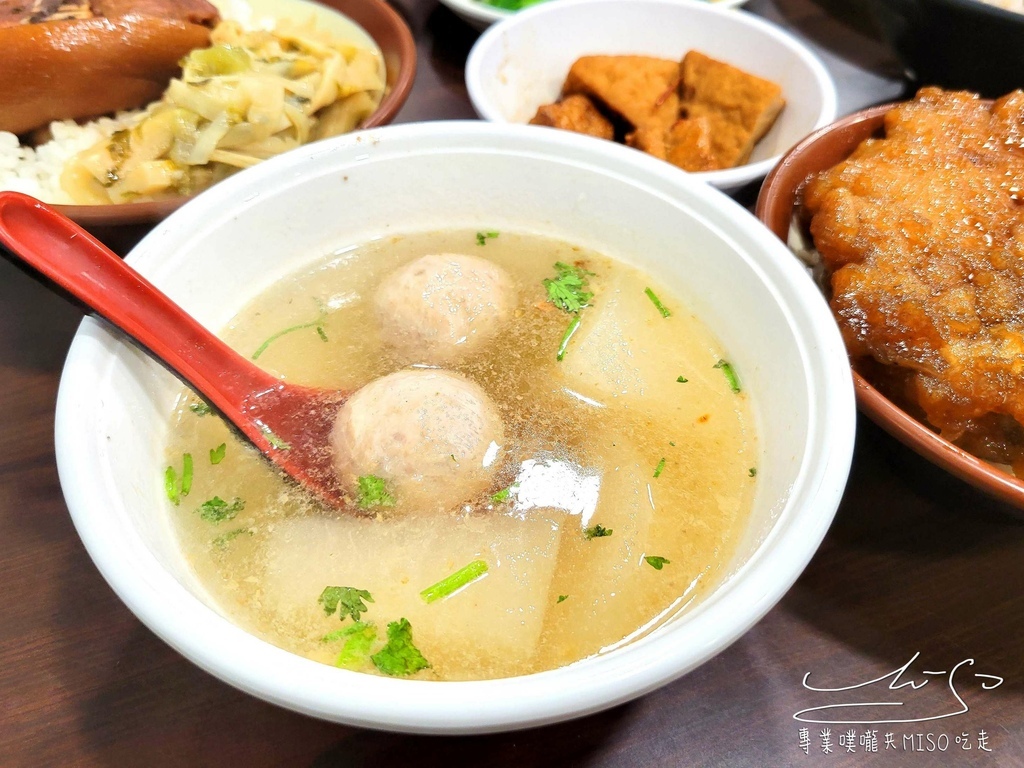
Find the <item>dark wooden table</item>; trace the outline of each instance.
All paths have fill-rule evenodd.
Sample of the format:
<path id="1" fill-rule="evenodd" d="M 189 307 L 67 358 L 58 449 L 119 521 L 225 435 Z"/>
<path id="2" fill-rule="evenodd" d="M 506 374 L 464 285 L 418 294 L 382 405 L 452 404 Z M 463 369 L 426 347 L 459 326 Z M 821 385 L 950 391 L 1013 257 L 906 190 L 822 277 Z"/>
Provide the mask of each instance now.
<path id="1" fill-rule="evenodd" d="M 1024 765 L 1024 524 L 1000 506 L 944 475 L 862 419 L 850 484 L 831 531 L 808 569 L 780 604 L 740 641 L 695 672 L 635 702 L 581 720 L 520 733 L 462 738 L 415 737 L 359 730 L 302 717 L 246 696 L 202 672 L 157 640 L 117 599 L 90 562 L 69 520 L 58 483 L 52 438 L 55 397 L 64 356 L 81 316 L 79 310 L 0 258 L 0 668 L 0 766 L 427 766 L 500 765 L 684 766 Z M 476 35 L 443 8 L 408 0 L 420 56 L 417 84 L 400 121 L 474 117 L 461 78 L 465 57 Z M 889 83 L 884 52 L 850 24 L 829 18 L 807 0 L 754 0 L 748 8 L 791 27 L 818 47 L 842 84 L 840 106 L 846 112 Z M 881 710 L 894 719 L 925 718 L 963 710 L 947 682 L 954 667 L 953 685 L 969 712 L 923 722 L 867 725 L 807 724 L 793 719 L 801 709 L 852 702 L 904 701 L 904 707 Z M 888 674 L 913 660 L 901 680 L 929 685 L 889 690 L 885 681 L 840 693 L 814 693 L 803 686 L 848 687 Z M 130 233 L 111 238 L 123 250 L 133 237 Z"/>

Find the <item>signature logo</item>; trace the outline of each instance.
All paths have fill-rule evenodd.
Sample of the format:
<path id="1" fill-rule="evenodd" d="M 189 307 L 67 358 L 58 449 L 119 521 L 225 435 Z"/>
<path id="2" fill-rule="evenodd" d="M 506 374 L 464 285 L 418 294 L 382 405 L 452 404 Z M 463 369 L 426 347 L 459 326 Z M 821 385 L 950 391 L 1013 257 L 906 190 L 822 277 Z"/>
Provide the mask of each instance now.
<path id="1" fill-rule="evenodd" d="M 981 690 L 993 690 L 1005 681 L 1000 676 L 975 672 L 970 676 L 970 668 L 976 664 L 973 658 L 965 658 L 947 670 L 935 671 L 922 670 L 918 675 L 909 671 L 921 655 L 918 651 L 903 665 L 886 674 L 867 681 L 838 687 L 816 687 L 809 683 L 811 672 L 805 673 L 802 682 L 803 688 L 814 693 L 830 694 L 829 703 L 800 710 L 792 716 L 800 722 L 830 724 L 917 723 L 958 716 L 968 712 L 969 708 L 957 687 L 965 678 L 981 680 Z M 860 698 L 868 696 L 882 700 L 850 701 L 853 697 Z M 925 688 L 933 681 L 937 684 L 930 689 Z M 889 709 L 872 709 L 906 707 L 897 711 Z M 837 703 L 835 694 L 841 694 Z M 887 692 L 899 692 L 894 695 Z"/>

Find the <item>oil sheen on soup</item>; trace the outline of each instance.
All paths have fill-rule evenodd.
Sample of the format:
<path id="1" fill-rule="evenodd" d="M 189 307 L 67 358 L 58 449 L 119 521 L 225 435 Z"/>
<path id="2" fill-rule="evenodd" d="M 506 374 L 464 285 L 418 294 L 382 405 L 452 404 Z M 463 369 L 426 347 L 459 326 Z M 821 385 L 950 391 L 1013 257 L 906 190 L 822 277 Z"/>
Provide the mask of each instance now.
<path id="1" fill-rule="evenodd" d="M 350 414 L 352 433 L 334 447 L 358 455 L 335 462 L 353 501 L 350 510 L 328 510 L 297 489 L 188 390 L 182 391 L 172 416 L 165 477 L 171 511 L 186 556 L 215 604 L 236 623 L 277 646 L 318 661 L 368 673 L 443 680 L 495 679 L 559 667 L 628 643 L 702 598 L 723 576 L 748 518 L 757 480 L 757 443 L 742 374 L 706 327 L 652 276 L 607 256 L 544 237 L 508 232 L 453 231 L 405 235 L 340 249 L 267 291 L 242 311 L 222 334 L 230 345 L 288 381 L 355 392 L 349 403 L 362 409 L 365 392 L 392 399 L 378 411 Z M 477 397 L 471 420 L 477 445 L 457 434 L 462 423 L 419 424 L 423 434 L 407 436 L 394 422 L 396 408 L 411 407 L 411 418 L 433 419 L 433 381 Z M 466 302 L 433 292 L 419 265 L 470 281 L 473 294 Z M 418 302 L 433 297 L 443 310 L 427 320 L 416 315 Z M 365 453 L 407 449 L 407 456 L 367 459 Z M 408 382 L 427 382 L 418 392 L 408 393 Z"/>

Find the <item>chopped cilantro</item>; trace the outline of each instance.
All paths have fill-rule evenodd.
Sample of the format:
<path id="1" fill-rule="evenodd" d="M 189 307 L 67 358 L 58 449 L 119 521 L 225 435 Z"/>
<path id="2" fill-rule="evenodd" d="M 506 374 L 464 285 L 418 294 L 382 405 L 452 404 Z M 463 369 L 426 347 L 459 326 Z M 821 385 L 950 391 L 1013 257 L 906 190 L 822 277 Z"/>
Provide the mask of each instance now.
<path id="1" fill-rule="evenodd" d="M 270 429 L 266 424 L 259 423 L 259 426 L 271 447 L 278 450 L 291 450 L 291 444 L 284 440 Z"/>
<path id="2" fill-rule="evenodd" d="M 357 504 L 362 508 L 366 509 L 377 506 L 394 506 L 394 497 L 387 491 L 385 481 L 380 477 L 373 475 L 366 475 L 358 477 L 358 487 Z"/>
<path id="3" fill-rule="evenodd" d="M 420 592 L 420 596 L 428 604 L 449 596 L 465 586 L 485 575 L 488 569 L 487 563 L 482 560 L 476 560 Z"/>
<path id="4" fill-rule="evenodd" d="M 212 543 L 218 548 L 222 549 L 226 548 L 227 544 L 234 539 L 243 534 L 253 535 L 253 531 L 251 528 L 244 527 L 235 529 L 215 538 Z"/>
<path id="5" fill-rule="evenodd" d="M 327 586 L 317 600 L 324 607 L 325 615 L 332 616 L 337 610 L 340 620 L 350 617 L 357 623 L 360 619 L 361 615 L 368 610 L 364 600 L 373 604 L 374 600 L 368 591 L 350 587 L 334 586 Z"/>
<path id="6" fill-rule="evenodd" d="M 749 477 L 755 477 L 757 474 L 757 469 L 756 467 L 752 467 L 748 469 L 748 473 Z"/>
<path id="7" fill-rule="evenodd" d="M 323 637 L 321 642 L 326 643 L 344 640 L 344 644 L 335 662 L 335 666 L 347 669 L 358 669 L 364 667 L 370 656 L 370 650 L 377 637 L 376 625 L 357 621 L 351 625 L 327 634 Z"/>
<path id="8" fill-rule="evenodd" d="M 561 594 L 563 595 L 559 595 L 556 602 L 560 603 L 568 599 L 569 595 L 565 594 Z"/>
<path id="9" fill-rule="evenodd" d="M 649 298 L 655 306 L 664 319 L 671 316 L 670 310 L 666 307 L 664 305 L 656 295 L 651 288 L 647 287 L 644 292 Z"/>
<path id="10" fill-rule="evenodd" d="M 476 241 L 478 246 L 482 246 L 486 244 L 487 239 L 497 238 L 500 233 L 495 231 L 476 232 Z"/>
<path id="11" fill-rule="evenodd" d="M 613 529 L 607 529 L 599 524 L 584 530 L 584 535 L 587 540 L 604 537 L 611 536 L 613 532 Z"/>
<path id="12" fill-rule="evenodd" d="M 212 407 L 206 402 L 200 399 L 200 401 L 191 403 L 189 406 L 190 411 L 198 416 L 204 416 L 210 414 L 212 411 Z"/>
<path id="13" fill-rule="evenodd" d="M 673 447 L 677 446 L 675 445 L 677 444 L 673 441 L 669 441 L 669 445 Z"/>
<path id="14" fill-rule="evenodd" d="M 187 496 L 191 490 L 193 479 L 193 461 L 190 453 L 183 453 L 182 472 L 180 479 L 174 467 L 169 466 L 165 469 L 164 478 L 165 491 L 169 499 L 173 504 L 178 505 L 182 497 Z"/>
<path id="15" fill-rule="evenodd" d="M 656 570 L 662 570 L 663 566 L 672 562 L 669 559 L 658 556 L 647 556 L 643 559 Z"/>
<path id="16" fill-rule="evenodd" d="M 258 359 L 267 349 L 271 344 L 283 336 L 293 332 L 309 328 L 315 328 L 318 335 L 324 343 L 328 341 L 324 328 L 324 324 L 327 319 L 327 309 L 318 301 L 319 315 L 312 321 L 295 325 L 284 329 L 273 334 L 262 343 L 251 356 L 252 361 Z"/>
<path id="17" fill-rule="evenodd" d="M 681 375 L 677 377 L 676 381 L 679 383 L 687 383 L 688 379 Z"/>
<path id="18" fill-rule="evenodd" d="M 662 457 L 657 465 L 653 475 L 654 478 L 658 478 L 662 473 L 666 465 L 666 458 Z"/>
<path id="19" fill-rule="evenodd" d="M 739 394 L 741 389 L 738 377 L 732 365 L 724 359 L 720 359 L 713 367 L 717 369 L 721 369 L 733 393 Z"/>
<path id="20" fill-rule="evenodd" d="M 181 482 L 181 496 L 187 496 L 191 490 L 194 471 L 192 455 L 189 453 L 183 453 L 183 466 Z"/>
<path id="21" fill-rule="evenodd" d="M 583 308 L 587 307 L 594 294 L 587 290 L 588 284 L 588 276 L 595 274 L 582 268 L 557 261 L 554 266 L 557 275 L 555 279 L 546 278 L 542 281 L 550 301 L 565 312 L 578 314 Z"/>
<path id="22" fill-rule="evenodd" d="M 210 449 L 209 454 L 210 463 L 213 465 L 217 465 L 225 458 L 226 452 L 226 443 L 222 443 L 216 449 Z"/>
<path id="23" fill-rule="evenodd" d="M 222 499 L 218 496 L 214 497 L 202 503 L 199 509 L 200 516 L 203 520 L 214 523 L 218 523 L 228 520 L 233 519 L 238 513 L 244 509 L 245 503 L 240 499 L 236 497 L 230 504 Z"/>
<path id="24" fill-rule="evenodd" d="M 410 675 L 429 667 L 430 665 L 413 643 L 411 626 L 407 619 L 402 618 L 396 622 L 390 622 L 387 627 L 387 643 L 381 650 L 371 656 L 372 661 L 379 671 L 389 676 Z"/>
<path id="25" fill-rule="evenodd" d="M 581 318 L 577 315 L 571 320 L 569 325 L 562 338 L 558 348 L 556 357 L 558 361 L 562 361 L 565 355 L 570 340 L 573 335 L 578 329 L 581 323 Z"/>
<path id="26" fill-rule="evenodd" d="M 509 486 L 498 491 L 491 496 L 491 500 L 496 503 L 501 503 L 507 500 L 511 493 L 511 489 Z"/>
<path id="27" fill-rule="evenodd" d="M 165 491 L 169 499 L 173 504 L 178 505 L 180 501 L 180 488 L 177 477 L 177 473 L 173 466 L 169 466 L 165 469 L 164 478 Z"/>

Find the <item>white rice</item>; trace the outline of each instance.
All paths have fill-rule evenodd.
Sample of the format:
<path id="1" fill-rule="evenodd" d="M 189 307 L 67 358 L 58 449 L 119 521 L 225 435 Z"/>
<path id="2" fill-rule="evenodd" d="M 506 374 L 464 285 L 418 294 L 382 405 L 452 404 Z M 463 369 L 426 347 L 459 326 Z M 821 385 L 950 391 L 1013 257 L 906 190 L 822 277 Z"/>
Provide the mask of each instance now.
<path id="1" fill-rule="evenodd" d="M 26 193 L 50 204 L 73 204 L 72 200 L 61 187 L 60 178 L 67 161 L 80 152 L 111 136 L 114 132 L 130 125 L 135 113 L 123 113 L 114 118 L 101 118 L 81 126 L 70 120 L 50 123 L 52 140 L 35 148 L 21 145 L 14 134 L 0 131 L 0 189 Z"/>

